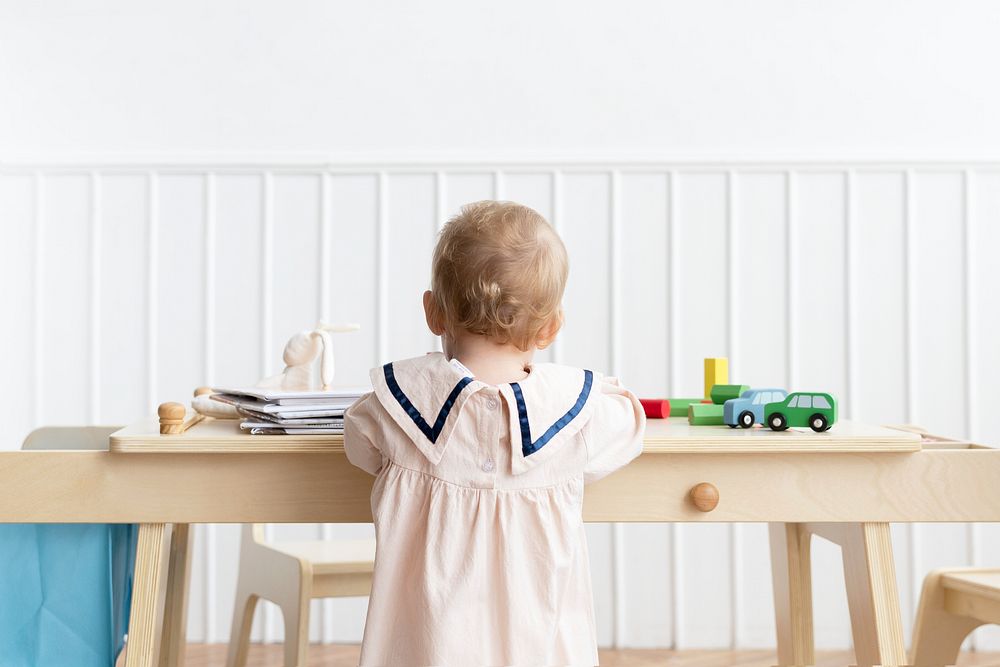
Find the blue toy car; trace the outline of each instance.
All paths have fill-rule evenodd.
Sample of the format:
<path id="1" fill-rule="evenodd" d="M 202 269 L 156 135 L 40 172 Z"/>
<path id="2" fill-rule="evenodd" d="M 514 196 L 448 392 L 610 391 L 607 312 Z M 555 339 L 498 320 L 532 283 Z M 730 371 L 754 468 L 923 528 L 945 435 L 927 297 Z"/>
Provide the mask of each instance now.
<path id="1" fill-rule="evenodd" d="M 787 396 L 787 391 L 776 388 L 765 388 L 761 389 L 750 389 L 742 393 L 739 398 L 727 400 L 724 404 L 723 417 L 723 422 L 733 428 L 740 426 L 744 428 L 749 428 L 758 423 L 764 424 L 764 409 L 767 403 L 784 401 Z"/>

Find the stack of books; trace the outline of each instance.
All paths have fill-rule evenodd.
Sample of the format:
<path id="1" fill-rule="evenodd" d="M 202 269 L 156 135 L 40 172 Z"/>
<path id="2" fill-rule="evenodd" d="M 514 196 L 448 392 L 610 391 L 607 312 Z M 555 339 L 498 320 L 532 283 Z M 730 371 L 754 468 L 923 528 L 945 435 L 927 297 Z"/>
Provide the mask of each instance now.
<path id="1" fill-rule="evenodd" d="M 368 390 L 362 389 L 350 389 L 295 391 L 264 388 L 249 388 L 243 389 L 217 388 L 211 398 L 235 406 L 244 418 L 240 427 L 254 434 L 302 435 L 314 434 L 318 435 L 343 434 L 344 412 Z"/>

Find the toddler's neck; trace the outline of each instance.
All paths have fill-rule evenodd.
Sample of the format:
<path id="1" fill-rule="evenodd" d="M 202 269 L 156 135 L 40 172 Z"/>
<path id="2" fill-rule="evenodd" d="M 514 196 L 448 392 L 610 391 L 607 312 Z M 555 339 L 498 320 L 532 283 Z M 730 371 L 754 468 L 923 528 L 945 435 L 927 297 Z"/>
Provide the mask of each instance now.
<path id="1" fill-rule="evenodd" d="M 476 379 L 489 384 L 496 385 L 519 381 L 526 378 L 535 350 L 532 348 L 527 351 L 521 350 L 512 344 L 499 344 L 482 335 L 464 334 L 454 338 L 447 336 L 442 337 L 444 353 L 448 359 L 455 358 L 473 373 Z"/>

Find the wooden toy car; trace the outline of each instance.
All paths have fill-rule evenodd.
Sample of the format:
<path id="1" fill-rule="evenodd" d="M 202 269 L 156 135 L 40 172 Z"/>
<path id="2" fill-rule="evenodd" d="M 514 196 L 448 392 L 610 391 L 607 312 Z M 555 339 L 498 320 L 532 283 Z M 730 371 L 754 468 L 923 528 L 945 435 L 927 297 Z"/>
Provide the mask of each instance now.
<path id="1" fill-rule="evenodd" d="M 772 430 L 783 431 L 790 427 L 803 427 L 808 426 L 816 432 L 824 432 L 834 425 L 837 417 L 836 400 L 828 393 L 796 392 L 787 396 L 783 401 L 770 403 L 765 406 L 764 415 L 764 421 Z"/>
<path id="2" fill-rule="evenodd" d="M 774 388 L 763 388 L 745 390 L 738 398 L 728 399 L 724 404 L 723 422 L 733 428 L 740 426 L 744 428 L 749 428 L 756 424 L 763 424 L 765 418 L 764 411 L 767 404 L 783 401 L 787 396 L 787 390 Z"/>

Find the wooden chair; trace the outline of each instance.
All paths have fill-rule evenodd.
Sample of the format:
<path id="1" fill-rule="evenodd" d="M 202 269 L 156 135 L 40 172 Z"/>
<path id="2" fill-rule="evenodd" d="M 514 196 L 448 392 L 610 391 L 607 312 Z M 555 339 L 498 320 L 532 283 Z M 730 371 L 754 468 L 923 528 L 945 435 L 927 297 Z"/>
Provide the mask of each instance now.
<path id="1" fill-rule="evenodd" d="M 242 667 L 246 664 L 253 614 L 259 597 L 269 600 L 281 607 L 285 628 L 284 651 L 284 667 L 306 666 L 309 635 L 309 603 L 312 598 L 364 596 L 370 593 L 376 543 L 373 539 L 353 540 L 265 542 L 263 524 L 245 524 L 242 531 L 238 581 L 231 634 L 226 667 Z"/>
<path id="2" fill-rule="evenodd" d="M 122 427 L 118 426 L 51 426 L 36 429 L 29 433 L 22 444 L 22 450 L 107 450 L 109 446 L 109 436 Z"/>
<path id="3" fill-rule="evenodd" d="M 915 667 L 925 667 L 955 664 L 963 641 L 972 630 L 983 624 L 1000 624 L 1000 569 L 970 568 L 952 568 L 933 571 L 925 577 L 914 632 L 911 662 Z"/>

